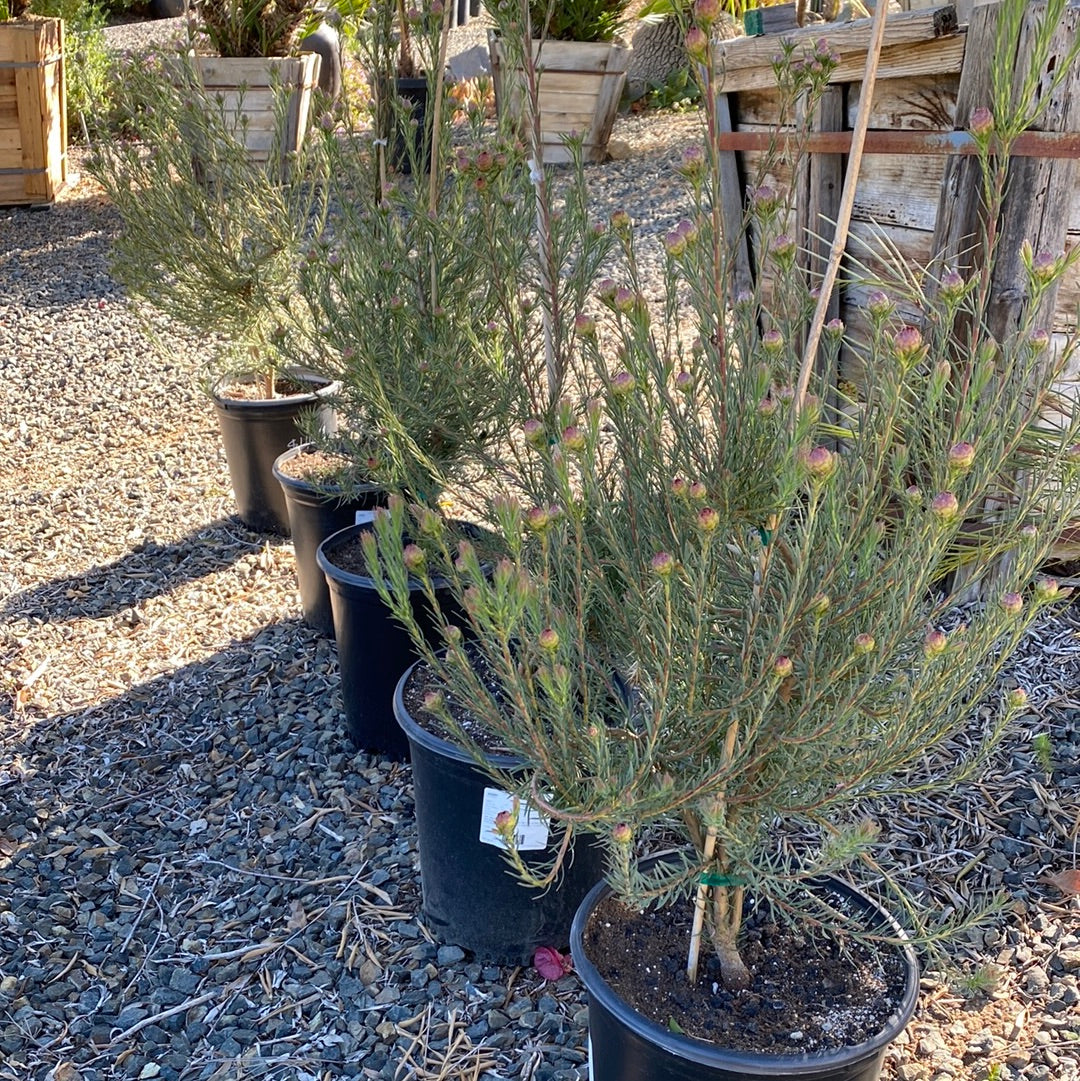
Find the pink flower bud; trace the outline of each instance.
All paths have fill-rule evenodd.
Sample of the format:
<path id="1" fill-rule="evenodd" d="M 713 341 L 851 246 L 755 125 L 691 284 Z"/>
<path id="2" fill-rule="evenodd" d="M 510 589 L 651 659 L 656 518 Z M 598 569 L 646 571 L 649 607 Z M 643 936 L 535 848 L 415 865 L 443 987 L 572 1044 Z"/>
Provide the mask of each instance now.
<path id="1" fill-rule="evenodd" d="M 534 506 L 527 511 L 525 515 L 525 522 L 528 528 L 536 532 L 541 532 L 549 526 L 550 522 L 550 515 L 546 509 L 538 506 Z"/>
<path id="2" fill-rule="evenodd" d="M 686 497 L 688 493 L 689 484 L 683 477 L 675 477 L 671 483 L 671 490 L 673 494 L 679 497 Z"/>
<path id="3" fill-rule="evenodd" d="M 420 570 L 424 565 L 426 561 L 426 556 L 423 550 L 415 544 L 408 544 L 403 551 L 403 562 L 407 569 L 414 572 Z"/>
<path id="4" fill-rule="evenodd" d="M 719 0 L 695 0 L 693 7 L 694 21 L 706 28 L 714 22 L 721 15 L 721 8 Z"/>
<path id="5" fill-rule="evenodd" d="M 862 656 L 873 652 L 876 647 L 876 643 L 874 637 L 868 633 L 861 633 L 855 637 L 853 644 L 855 654 Z"/>
<path id="6" fill-rule="evenodd" d="M 950 469 L 956 471 L 965 471 L 973 465 L 975 458 L 975 448 L 970 442 L 961 442 L 954 445 L 950 450 L 948 456 L 948 464 Z"/>
<path id="7" fill-rule="evenodd" d="M 965 289 L 965 282 L 963 278 L 955 269 L 950 269 L 942 277 L 940 283 L 940 291 L 943 298 L 952 301 L 958 300 L 963 296 Z"/>
<path id="8" fill-rule="evenodd" d="M 959 515 L 959 504 L 954 494 L 947 491 L 937 493 L 931 503 L 930 509 L 937 518 L 943 522 L 951 522 Z"/>
<path id="9" fill-rule="evenodd" d="M 781 656 L 773 663 L 773 674 L 777 679 L 782 680 L 790 677 L 793 673 L 793 663 L 790 657 L 785 656 Z"/>
<path id="10" fill-rule="evenodd" d="M 635 294 L 628 287 L 619 287 L 615 293 L 613 302 L 617 311 L 624 313 L 629 313 L 634 309 L 636 302 Z"/>
<path id="11" fill-rule="evenodd" d="M 1041 577 L 1035 581 L 1034 591 L 1037 601 L 1042 602 L 1046 602 L 1056 599 L 1060 591 L 1058 579 L 1051 577 Z"/>
<path id="12" fill-rule="evenodd" d="M 576 315 L 575 322 L 575 331 L 580 337 L 587 338 L 595 337 L 596 333 L 596 321 L 590 316 L 584 313 Z"/>
<path id="13" fill-rule="evenodd" d="M 700 177 L 704 169 L 704 151 L 700 145 L 695 144 L 688 147 L 683 150 L 678 171 L 683 175 L 692 179 Z"/>
<path id="14" fill-rule="evenodd" d="M 508 811 L 504 810 L 497 813 L 494 820 L 494 829 L 498 836 L 508 843 L 513 840 L 516 827 L 516 816 Z"/>
<path id="15" fill-rule="evenodd" d="M 976 138 L 984 138 L 994 131 L 995 123 L 993 115 L 989 108 L 981 106 L 972 111 L 969 121 L 969 129 Z"/>
<path id="16" fill-rule="evenodd" d="M 704 533 L 709 534 L 713 532 L 718 528 L 720 520 L 719 515 L 713 508 L 705 507 L 700 510 L 697 515 L 696 520 L 697 527 Z"/>
<path id="17" fill-rule="evenodd" d="M 686 51 L 690 58 L 699 62 L 708 59 L 709 41 L 707 34 L 698 26 L 691 26 L 686 34 L 685 41 Z"/>
<path id="18" fill-rule="evenodd" d="M 614 300 L 617 289 L 615 282 L 611 278 L 601 279 L 597 286 L 598 296 L 600 300 L 606 303 L 610 303 Z"/>
<path id="19" fill-rule="evenodd" d="M 544 440 L 544 426 L 541 421 L 535 418 L 530 418 L 524 422 L 522 429 L 524 435 L 528 443 L 535 446 L 541 444 Z"/>
<path id="20" fill-rule="evenodd" d="M 568 450 L 575 453 L 584 450 L 586 445 L 586 440 L 583 431 L 576 425 L 571 425 L 564 429 L 561 435 L 561 443 Z"/>
<path id="21" fill-rule="evenodd" d="M 444 639 L 450 647 L 455 647 L 459 645 L 463 639 L 463 633 L 460 627 L 451 624 L 446 626 L 442 631 Z"/>
<path id="22" fill-rule="evenodd" d="M 811 598 L 810 605 L 810 610 L 813 615 L 819 618 L 824 616 L 828 611 L 831 606 L 831 601 L 828 595 L 822 592 L 819 592 Z"/>
<path id="23" fill-rule="evenodd" d="M 426 693 L 423 700 L 423 708 L 426 712 L 433 713 L 440 713 L 444 707 L 444 697 L 441 691 L 431 690 Z"/>
<path id="24" fill-rule="evenodd" d="M 770 395 L 766 395 L 759 403 L 757 409 L 758 413 L 764 417 L 771 417 L 776 413 L 778 406 L 777 400 Z"/>
<path id="25" fill-rule="evenodd" d="M 1046 284 L 1054 279 L 1058 271 L 1058 261 L 1056 257 L 1047 251 L 1040 251 L 1031 261 L 1031 276 L 1037 283 Z"/>
<path id="26" fill-rule="evenodd" d="M 618 209 L 611 214 L 610 221 L 610 226 L 614 231 L 624 233 L 628 231 L 631 227 L 631 220 L 629 215 L 624 209 Z"/>
<path id="27" fill-rule="evenodd" d="M 919 359 L 925 352 L 921 332 L 913 326 L 904 326 L 896 334 L 893 339 L 893 350 L 897 359 L 904 368 L 908 368 Z"/>
<path id="28" fill-rule="evenodd" d="M 893 310 L 893 303 L 887 295 L 882 290 L 873 290 L 867 298 L 867 310 L 873 316 L 879 318 L 886 316 Z"/>
<path id="29" fill-rule="evenodd" d="M 557 632 L 551 628 L 546 628 L 538 635 L 538 643 L 541 649 L 548 652 L 554 652 L 558 647 L 560 642 L 560 638 Z"/>
<path id="30" fill-rule="evenodd" d="M 686 249 L 686 241 L 683 235 L 676 230 L 666 234 L 664 242 L 666 253 L 673 258 L 677 258 L 685 253 Z"/>
<path id="31" fill-rule="evenodd" d="M 1033 331 L 1029 336 L 1028 342 L 1033 349 L 1038 352 L 1042 352 L 1049 348 L 1051 339 L 1050 334 L 1044 329 L 1040 328 Z"/>
<path id="32" fill-rule="evenodd" d="M 910 505 L 917 506 L 921 504 L 923 500 L 923 495 L 921 489 L 915 485 L 910 485 L 905 489 L 904 494 L 905 501 Z"/>
<path id="33" fill-rule="evenodd" d="M 654 555 L 650 561 L 650 567 L 653 572 L 661 577 L 666 577 L 671 575 L 675 568 L 675 559 L 669 552 L 661 551 Z"/>
<path id="34" fill-rule="evenodd" d="M 772 214 L 780 205 L 781 201 L 776 191 L 768 185 L 762 185 L 751 191 L 751 203 L 754 210 L 763 215 Z"/>
<path id="35" fill-rule="evenodd" d="M 612 829 L 612 838 L 613 842 L 621 846 L 629 846 L 633 841 L 633 831 L 630 825 L 626 823 L 620 823 Z"/>
<path id="36" fill-rule="evenodd" d="M 674 382 L 676 389 L 684 393 L 690 391 L 693 387 L 694 380 L 692 374 L 687 371 L 683 370 L 676 374 Z"/>
<path id="37" fill-rule="evenodd" d="M 825 323 L 824 332 L 827 337 L 833 340 L 838 340 L 843 337 L 845 330 L 845 324 L 840 318 L 834 318 Z"/>
<path id="38" fill-rule="evenodd" d="M 784 345 L 784 336 L 777 330 L 771 329 L 762 334 L 761 344 L 766 353 L 772 356 L 778 355 L 783 351 Z"/>
<path id="39" fill-rule="evenodd" d="M 946 635 L 937 629 L 933 629 L 928 631 L 925 637 L 923 647 L 924 656 L 928 659 L 932 659 L 942 654 L 946 649 L 948 644 Z"/>
<path id="40" fill-rule="evenodd" d="M 823 446 L 816 446 L 803 456 L 803 464 L 810 476 L 818 480 L 826 480 L 835 470 L 837 465 L 836 457 L 832 451 Z"/>
<path id="41" fill-rule="evenodd" d="M 699 502 L 705 499 L 707 494 L 705 485 L 699 481 L 691 483 L 688 490 L 688 494 L 691 499 Z"/>
<path id="42" fill-rule="evenodd" d="M 626 397 L 635 389 L 636 383 L 634 376 L 630 372 L 624 371 L 620 371 L 613 376 L 611 382 L 611 391 L 617 397 Z"/>
<path id="43" fill-rule="evenodd" d="M 795 240 L 787 234 L 781 234 L 773 239 L 769 247 L 769 252 L 781 266 L 790 266 L 794 259 L 797 248 Z"/>
<path id="44" fill-rule="evenodd" d="M 1007 592 L 1000 596 L 999 603 L 1001 607 L 1008 615 L 1015 616 L 1019 615 L 1023 609 L 1023 600 L 1020 594 L 1015 592 Z"/>
<path id="45" fill-rule="evenodd" d="M 1006 705 L 1011 710 L 1019 710 L 1024 708 L 1027 704 L 1028 700 L 1028 696 L 1026 692 L 1023 688 L 1017 687 L 1012 689 L 1007 693 L 1006 700 Z"/>

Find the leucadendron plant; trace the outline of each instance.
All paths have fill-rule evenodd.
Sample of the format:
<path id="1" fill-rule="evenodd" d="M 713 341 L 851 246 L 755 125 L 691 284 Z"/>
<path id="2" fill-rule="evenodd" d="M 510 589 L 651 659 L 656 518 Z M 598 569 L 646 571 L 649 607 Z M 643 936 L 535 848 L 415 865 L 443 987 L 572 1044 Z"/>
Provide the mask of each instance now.
<path id="1" fill-rule="evenodd" d="M 868 296 L 860 335 L 834 320 L 823 328 L 820 364 L 802 351 L 818 284 L 800 272 L 783 196 L 760 184 L 749 194 L 747 222 L 772 288 L 736 292 L 734 239 L 721 234 L 718 154 L 709 137 L 682 160 L 694 210 L 665 240 L 665 299 L 647 302 L 632 224 L 623 214 L 612 221 L 626 260 L 619 274 L 598 286 L 592 313 L 582 313 L 558 402 L 520 425 L 483 487 L 465 492 L 501 539 L 502 555 L 487 570 L 470 544 L 453 536 L 438 516 L 397 501 L 379 515 L 367 552 L 372 577 L 438 680 L 424 705 L 503 786 L 573 833 L 595 833 L 607 848 L 607 880 L 627 905 L 691 905 L 688 973 L 695 980 L 703 941 L 714 951 L 729 989 L 749 986 L 739 940 L 748 896 L 784 918 L 834 925 L 845 918 L 806 886 L 810 879 L 860 865 L 897 900 L 904 924 L 918 924 L 919 904 L 906 901 L 868 816 L 889 794 L 949 785 L 979 764 L 1025 696 L 998 678 L 1031 622 L 1065 592 L 1039 570 L 1062 527 L 1080 512 L 1080 429 L 1076 409 L 1056 396 L 1063 366 L 1036 314 L 1051 285 L 1076 257 L 1025 252 L 1025 298 L 1013 330 L 996 338 L 990 331 L 992 269 L 999 253 L 990 227 L 973 275 L 898 276 Z M 992 223 L 999 212 L 1009 142 L 1028 119 L 1001 94 L 974 126 Z M 781 74 L 792 93 L 816 93 L 834 59 L 821 44 L 809 56 L 788 55 Z M 495 770 L 449 704 L 453 699 L 526 765 L 526 775 Z M 443 629 L 440 649 L 425 643 L 409 607 L 409 576 L 421 580 Z M 931 753 L 967 723 L 978 705 L 990 719 L 962 761 Z M 678 855 L 642 866 L 638 843 L 658 829 L 683 840 Z M 538 881 L 515 849 L 513 814 L 496 823 L 522 880 Z M 843 393 L 830 383 L 842 354 L 862 372 Z M 448 583 L 455 607 L 440 609 L 434 575 Z M 716 98 L 709 74 L 703 96 L 708 110 Z"/>
<path id="2" fill-rule="evenodd" d="M 303 252 L 323 229 L 326 212 L 325 159 L 320 158 L 321 143 L 310 139 L 283 169 L 281 156 L 272 154 L 265 164 L 253 160 L 225 103 L 206 94 L 188 57 L 149 57 L 126 68 L 120 102 L 127 139 L 98 141 L 87 161 L 87 171 L 101 184 L 123 221 L 111 253 L 111 270 L 140 309 L 163 314 L 177 324 L 222 343 L 206 377 L 208 387 L 230 375 L 256 376 L 266 398 L 276 397 L 275 380 L 280 368 L 305 360 L 288 335 Z M 278 115 L 279 133 L 285 119 Z"/>

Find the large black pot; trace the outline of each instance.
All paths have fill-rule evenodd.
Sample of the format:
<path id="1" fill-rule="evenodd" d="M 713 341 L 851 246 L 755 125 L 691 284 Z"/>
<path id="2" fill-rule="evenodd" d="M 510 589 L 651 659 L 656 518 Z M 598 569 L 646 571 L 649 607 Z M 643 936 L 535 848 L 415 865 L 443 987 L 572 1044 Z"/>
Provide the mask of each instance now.
<path id="1" fill-rule="evenodd" d="M 397 96 L 408 108 L 411 118 L 416 123 L 403 128 L 396 124 L 396 133 L 392 149 L 391 161 L 392 167 L 406 175 L 412 174 L 414 162 L 422 173 L 429 173 L 431 165 L 431 140 L 427 130 L 428 80 L 426 76 L 409 78 L 398 77 L 395 81 L 395 91 Z"/>
<path id="2" fill-rule="evenodd" d="M 274 474 L 284 493 L 293 545 L 304 621 L 321 633 L 331 637 L 334 633 L 333 613 L 327 580 L 317 561 L 316 553 L 320 544 L 331 535 L 355 523 L 357 512 L 370 510 L 386 502 L 386 491 L 374 485 L 365 486 L 354 497 L 344 498 L 339 491 L 325 486 L 317 487 L 310 482 L 282 471 L 283 464 L 311 451 L 314 444 L 304 444 L 280 454 L 273 466 Z"/>
<path id="3" fill-rule="evenodd" d="M 323 412 L 323 428 L 332 428 L 331 412 L 323 400 L 337 389 L 337 385 L 313 373 L 291 371 L 286 375 L 291 381 L 312 388 L 307 392 L 269 399 L 229 397 L 221 392 L 227 384 L 254 383 L 254 377 L 223 380 L 212 391 L 231 481 L 240 518 L 253 531 L 289 535 L 288 513 L 284 493 L 274 474 L 274 462 L 280 454 L 304 437 L 298 423 L 304 414 L 313 410 Z"/>
<path id="4" fill-rule="evenodd" d="M 917 1004 L 919 977 L 918 964 L 911 946 L 902 947 L 906 975 L 900 1007 L 875 1039 L 829 1053 L 795 1055 L 763 1055 L 729 1050 L 667 1030 L 636 1012 L 613 992 L 584 952 L 584 932 L 593 910 L 612 890 L 603 883 L 588 893 L 574 918 L 571 933 L 571 949 L 575 968 L 589 994 L 590 1081 L 762 1081 L 878 1081 L 885 1050 L 907 1025 Z M 829 888 L 850 898 L 866 914 L 868 927 L 887 925 L 892 933 L 903 935 L 898 925 L 868 897 L 839 880 L 828 879 Z"/>
<path id="5" fill-rule="evenodd" d="M 529 964 L 538 946 L 564 947 L 569 939 L 571 921 L 582 898 L 603 877 L 602 851 L 585 838 L 577 841 L 558 882 L 545 892 L 519 883 L 497 845 L 480 840 L 482 835 L 492 837 L 490 826 L 502 795 L 464 750 L 422 728 L 409 713 L 404 701 L 404 688 L 412 669 L 400 679 L 394 694 L 394 715 L 409 741 L 419 846 L 424 920 L 439 940 L 472 951 L 478 959 L 504 964 Z M 539 868 L 555 856 L 554 842 L 543 850 L 521 852 L 526 864 Z M 504 755 L 491 755 L 494 767 L 509 770 L 521 767 L 521 760 Z"/>
<path id="6" fill-rule="evenodd" d="M 336 552 L 373 528 L 372 523 L 361 523 L 343 529 L 324 540 L 317 550 L 317 560 L 329 586 L 341 676 L 343 701 L 349 735 L 359 749 L 403 760 L 408 756 L 408 745 L 401 728 L 395 723 L 392 706 L 395 686 L 402 673 L 416 661 L 417 656 L 408 633 L 394 619 L 379 597 L 369 576 L 344 570 L 334 562 Z M 435 641 L 436 632 L 433 620 L 418 583 L 411 591 L 413 610 L 418 621 Z"/>

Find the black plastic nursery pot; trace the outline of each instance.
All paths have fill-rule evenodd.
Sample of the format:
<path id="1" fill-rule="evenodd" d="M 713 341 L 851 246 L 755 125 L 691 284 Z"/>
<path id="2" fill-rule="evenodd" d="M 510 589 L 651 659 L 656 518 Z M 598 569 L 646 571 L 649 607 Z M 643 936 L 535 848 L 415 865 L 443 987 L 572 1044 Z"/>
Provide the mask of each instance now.
<path id="1" fill-rule="evenodd" d="M 278 456 L 273 467 L 274 474 L 283 492 L 287 509 L 287 516 L 293 543 L 303 617 L 310 626 L 326 636 L 334 635 L 334 621 L 327 579 L 318 563 L 316 555 L 319 545 L 331 535 L 355 523 L 357 513 L 386 503 L 386 491 L 374 485 L 366 486 L 354 497 L 346 499 L 340 493 L 322 486 L 317 487 L 308 480 L 292 476 L 281 469 L 285 464 L 311 452 L 314 444 L 301 444 Z"/>
<path id="2" fill-rule="evenodd" d="M 402 673 L 418 659 L 407 631 L 394 620 L 379 597 L 369 576 L 345 570 L 334 562 L 336 552 L 354 543 L 361 534 L 373 529 L 372 523 L 361 523 L 343 529 L 324 540 L 317 550 L 317 560 L 329 586 L 341 677 L 343 701 L 349 736 L 358 749 L 405 761 L 409 746 L 404 734 L 394 719 L 393 706 L 394 689 Z M 418 584 L 411 594 L 414 612 L 422 626 L 429 627 L 433 640 L 436 634 L 432 619 Z"/>
<path id="3" fill-rule="evenodd" d="M 602 851 L 585 838 L 576 839 L 559 881 L 546 891 L 529 888 L 516 879 L 494 839 L 492 828 L 495 813 L 506 806 L 507 798 L 460 747 L 425 730 L 410 714 L 404 702 L 404 689 L 412 669 L 400 679 L 394 694 L 394 715 L 408 739 L 412 766 L 421 873 L 422 909 L 426 924 L 440 941 L 471 951 L 477 959 L 503 964 L 529 964 L 537 947 L 566 947 L 575 911 L 585 895 L 603 877 Z M 541 849 L 521 852 L 527 865 L 543 865 L 555 856 L 557 837 Z M 512 769 L 521 765 L 520 759 L 493 754 L 491 761 L 498 768 Z"/>
<path id="4" fill-rule="evenodd" d="M 309 392 L 273 398 L 229 397 L 222 392 L 227 383 L 253 383 L 253 377 L 223 381 L 214 388 L 212 395 L 217 414 L 234 495 L 240 519 L 253 531 L 274 533 L 285 536 L 289 535 L 289 516 L 284 493 L 274 473 L 274 461 L 289 447 L 304 438 L 298 424 L 303 414 L 314 409 L 326 410 L 328 427 L 330 413 L 323 399 L 335 391 L 337 385 L 312 373 L 288 372 L 287 377 L 292 381 L 311 388 Z"/>
<path id="5" fill-rule="evenodd" d="M 416 124 L 406 131 L 398 130 L 393 147 L 392 166 L 407 176 L 412 173 L 414 160 L 423 174 L 429 173 L 431 166 L 431 152 L 430 139 L 426 136 L 428 93 L 428 80 L 426 76 L 409 78 L 398 77 L 395 81 L 395 91 L 398 97 L 409 106 L 411 118 Z M 412 154 L 406 142 L 407 131 L 411 131 Z"/>
<path id="6" fill-rule="evenodd" d="M 606 884 L 599 884 L 585 898 L 572 921 L 571 948 L 575 969 L 588 991 L 590 1081 L 844 1081 L 878 1081 L 886 1048 L 904 1030 L 917 1005 L 919 981 L 918 962 L 910 946 L 897 947 L 904 959 L 905 981 L 900 1005 L 881 1032 L 871 1040 L 834 1051 L 796 1055 L 768 1055 L 729 1050 L 670 1031 L 639 1014 L 612 990 L 586 955 L 583 936 L 595 907 L 612 892 Z M 903 935 L 898 925 L 868 897 L 837 879 L 828 879 L 829 888 L 845 895 L 867 914 L 867 923 L 886 924 L 898 935 Z"/>

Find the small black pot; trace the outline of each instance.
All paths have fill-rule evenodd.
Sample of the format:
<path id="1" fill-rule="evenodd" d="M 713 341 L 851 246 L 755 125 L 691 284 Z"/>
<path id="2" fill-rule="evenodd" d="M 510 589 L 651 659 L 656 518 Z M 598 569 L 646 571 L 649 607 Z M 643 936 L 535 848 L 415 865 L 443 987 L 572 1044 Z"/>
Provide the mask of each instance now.
<path id="1" fill-rule="evenodd" d="M 528 888 L 516 879 L 498 846 L 480 841 L 486 790 L 497 796 L 494 784 L 461 748 L 428 732 L 413 719 L 404 704 L 403 690 L 412 669 L 399 680 L 393 700 L 395 718 L 408 738 L 412 768 L 421 871 L 424 920 L 439 940 L 472 951 L 478 959 L 503 964 L 529 964 L 539 946 L 566 947 L 573 915 L 583 897 L 604 874 L 601 849 L 586 839 L 576 841 L 558 882 L 546 891 Z M 556 847 L 549 843 L 547 850 L 521 853 L 527 865 L 539 867 L 553 859 Z M 522 765 L 521 759 L 494 754 L 489 758 L 496 768 L 511 770 Z"/>
<path id="2" fill-rule="evenodd" d="M 313 444 L 304 444 L 287 451 L 276 459 L 272 470 L 284 493 L 293 544 L 303 617 L 308 624 L 324 635 L 333 636 L 334 626 L 330 595 L 326 578 L 317 561 L 316 553 L 319 546 L 327 537 L 355 523 L 357 512 L 370 510 L 386 503 L 387 493 L 375 485 L 364 486 L 356 496 L 346 499 L 338 492 L 316 487 L 308 481 L 288 475 L 280 469 L 283 463 L 311 451 Z"/>
<path id="3" fill-rule="evenodd" d="M 313 373 L 291 371 L 286 373 L 289 379 L 311 388 L 310 392 L 269 399 L 230 398 L 222 395 L 219 389 L 227 382 L 254 382 L 254 377 L 222 381 L 212 391 L 231 481 L 240 519 L 252 530 L 288 536 L 289 532 L 288 512 L 283 491 L 274 474 L 274 462 L 280 454 L 304 437 L 298 423 L 305 412 L 317 409 L 323 416 L 323 428 L 332 429 L 332 414 L 323 399 L 336 391 L 338 385 Z"/>
<path id="4" fill-rule="evenodd" d="M 408 633 L 393 617 L 381 600 L 370 577 L 345 571 L 334 563 L 334 552 L 374 528 L 370 522 L 344 528 L 322 542 L 317 550 L 317 561 L 329 585 L 342 685 L 343 702 L 349 736 L 358 749 L 405 761 L 409 745 L 393 714 L 394 689 L 401 674 L 418 659 Z M 418 583 L 410 592 L 414 614 L 431 638 L 437 640 L 434 622 Z"/>
<path id="5" fill-rule="evenodd" d="M 917 1005 L 919 978 L 918 962 L 910 946 L 904 946 L 905 982 L 901 1006 L 878 1036 L 861 1044 L 826 1053 L 783 1056 L 734 1051 L 672 1032 L 643 1017 L 613 992 L 584 952 L 584 932 L 594 908 L 612 892 L 605 882 L 592 890 L 584 899 L 572 923 L 571 948 L 575 969 L 588 991 L 590 1072 L 591 1081 L 759 1081 L 766 1078 L 776 1081 L 878 1081 L 886 1047 L 904 1030 Z M 828 879 L 829 887 L 853 900 L 867 915 L 867 925 L 887 925 L 896 935 L 903 935 L 899 926 L 868 897 L 839 880 Z"/>

